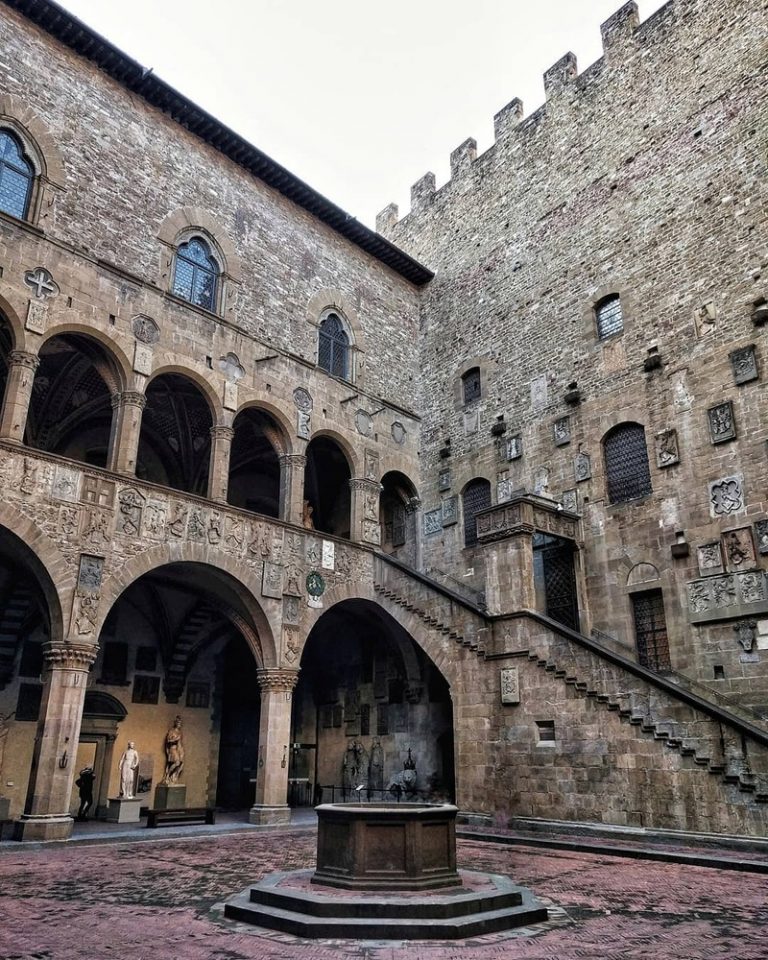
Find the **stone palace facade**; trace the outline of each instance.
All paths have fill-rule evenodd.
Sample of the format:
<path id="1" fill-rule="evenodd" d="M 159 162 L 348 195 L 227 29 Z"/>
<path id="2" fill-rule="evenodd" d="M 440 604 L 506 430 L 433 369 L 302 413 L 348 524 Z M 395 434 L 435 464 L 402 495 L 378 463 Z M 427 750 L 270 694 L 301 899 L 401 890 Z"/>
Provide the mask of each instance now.
<path id="1" fill-rule="evenodd" d="M 186 804 L 248 810 L 252 823 L 285 822 L 291 806 L 357 793 L 454 798 L 463 813 L 487 818 L 521 816 L 760 835 L 768 824 L 768 410 L 765 388 L 768 311 L 768 10 L 748 0 L 672 0 L 642 24 L 632 1 L 602 25 L 604 56 L 581 74 L 571 53 L 545 73 L 546 103 L 528 117 L 515 99 L 495 116 L 495 143 L 481 156 L 470 138 L 451 155 L 451 180 L 438 189 L 431 173 L 415 184 L 407 216 L 388 206 L 369 230 L 51 1 L 3 0 L 0 108 L 0 819 L 13 819 L 18 840 L 67 838 L 72 832 L 79 770 L 94 769 L 94 812 L 101 817 L 121 786 L 116 762 L 130 740 L 137 748 L 136 794 L 151 808 L 165 769 L 165 733 L 181 717 Z"/>

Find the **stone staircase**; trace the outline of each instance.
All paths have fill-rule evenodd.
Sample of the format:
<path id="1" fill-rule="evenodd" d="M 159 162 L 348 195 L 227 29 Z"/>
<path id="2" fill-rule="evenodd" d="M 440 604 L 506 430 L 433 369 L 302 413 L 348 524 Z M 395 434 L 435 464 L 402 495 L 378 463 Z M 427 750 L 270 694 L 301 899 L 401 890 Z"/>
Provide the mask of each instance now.
<path id="1" fill-rule="evenodd" d="M 752 711 L 731 703 L 728 708 L 692 689 L 651 671 L 617 652 L 534 611 L 520 611 L 510 616 L 495 617 L 423 575 L 390 558 L 377 556 L 374 568 L 374 588 L 384 602 L 407 610 L 444 638 L 469 649 L 490 665 L 523 657 L 568 687 L 572 696 L 591 700 L 637 730 L 637 735 L 657 742 L 661 750 L 677 751 L 690 764 L 738 791 L 746 803 L 768 804 L 768 726 Z M 520 646 L 510 650 L 508 632 L 511 624 Z"/>
<path id="2" fill-rule="evenodd" d="M 177 703 L 183 691 L 190 665 L 190 655 L 200 642 L 205 632 L 209 631 L 213 622 L 220 619 L 220 612 L 208 603 L 197 604 L 184 621 L 175 638 L 173 647 L 166 666 L 163 684 L 164 694 L 168 703 Z"/>

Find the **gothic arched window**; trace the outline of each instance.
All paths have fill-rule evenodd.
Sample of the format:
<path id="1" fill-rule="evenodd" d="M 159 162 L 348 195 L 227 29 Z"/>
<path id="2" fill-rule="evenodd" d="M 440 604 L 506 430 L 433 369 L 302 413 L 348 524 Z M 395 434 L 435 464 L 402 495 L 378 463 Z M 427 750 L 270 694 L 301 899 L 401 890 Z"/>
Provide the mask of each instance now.
<path id="1" fill-rule="evenodd" d="M 604 450 L 608 498 L 610 503 L 620 503 L 640 498 L 652 492 L 650 472 L 644 428 L 638 423 L 623 423 L 612 429 L 604 438 Z"/>
<path id="2" fill-rule="evenodd" d="M 479 512 L 491 506 L 491 486 L 488 480 L 480 478 L 471 481 L 466 487 L 463 493 L 462 498 L 464 525 L 464 541 L 466 547 L 474 546 L 477 542 L 476 517 Z"/>
<path id="3" fill-rule="evenodd" d="M 209 245 L 202 238 L 196 237 L 179 246 L 177 250 L 172 293 L 193 304 L 213 312 L 216 308 L 220 270 L 218 264 L 212 255 Z"/>
<path id="4" fill-rule="evenodd" d="M 0 127 L 0 210 L 19 219 L 24 219 L 27 215 L 34 177 L 34 167 L 24 156 L 22 144 L 16 135 L 8 129 Z"/>
<path id="5" fill-rule="evenodd" d="M 619 295 L 612 295 L 605 298 L 595 306 L 595 314 L 598 336 L 600 340 L 604 340 L 623 332 L 624 326 L 622 305 Z"/>
<path id="6" fill-rule="evenodd" d="M 320 323 L 318 350 L 318 366 L 325 370 L 333 376 L 348 380 L 350 379 L 350 341 L 340 317 L 335 313 L 329 313 Z"/>

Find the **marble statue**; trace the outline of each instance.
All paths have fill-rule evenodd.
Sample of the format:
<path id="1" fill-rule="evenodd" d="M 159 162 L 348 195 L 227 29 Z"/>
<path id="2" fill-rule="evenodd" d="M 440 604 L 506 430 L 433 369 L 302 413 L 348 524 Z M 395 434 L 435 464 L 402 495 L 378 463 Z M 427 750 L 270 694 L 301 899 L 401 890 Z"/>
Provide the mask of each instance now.
<path id="1" fill-rule="evenodd" d="M 134 794 L 137 770 L 139 763 L 139 755 L 135 748 L 135 741 L 129 741 L 126 749 L 121 756 L 119 764 L 120 780 L 120 796 L 124 799 L 134 799 Z"/>
<path id="2" fill-rule="evenodd" d="M 165 738 L 166 768 L 161 783 L 166 785 L 178 783 L 184 764 L 184 752 L 182 732 L 182 718 L 177 715 Z"/>

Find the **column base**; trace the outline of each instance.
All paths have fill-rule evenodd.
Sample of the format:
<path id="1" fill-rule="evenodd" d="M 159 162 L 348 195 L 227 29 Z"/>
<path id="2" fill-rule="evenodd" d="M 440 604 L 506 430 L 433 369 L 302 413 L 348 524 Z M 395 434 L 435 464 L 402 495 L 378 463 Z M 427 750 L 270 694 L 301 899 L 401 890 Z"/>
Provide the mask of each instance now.
<path id="1" fill-rule="evenodd" d="M 249 813 L 249 822 L 253 824 L 268 825 L 283 825 L 290 824 L 291 815 L 290 808 L 286 805 L 263 805 L 255 804 L 251 809 Z"/>
<path id="2" fill-rule="evenodd" d="M 14 822 L 13 839 L 17 841 L 40 841 L 67 840 L 72 836 L 74 820 L 70 815 L 48 816 L 23 815 Z"/>

